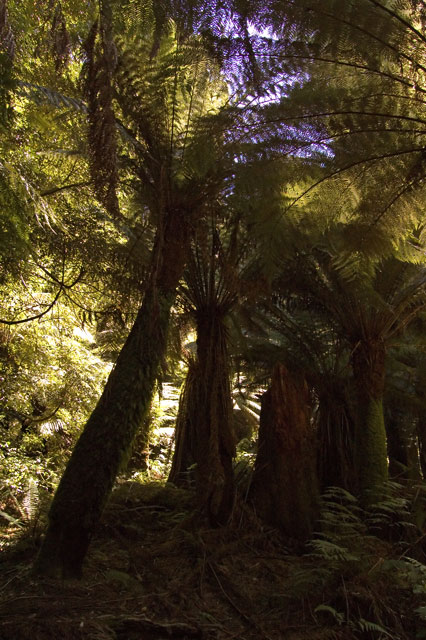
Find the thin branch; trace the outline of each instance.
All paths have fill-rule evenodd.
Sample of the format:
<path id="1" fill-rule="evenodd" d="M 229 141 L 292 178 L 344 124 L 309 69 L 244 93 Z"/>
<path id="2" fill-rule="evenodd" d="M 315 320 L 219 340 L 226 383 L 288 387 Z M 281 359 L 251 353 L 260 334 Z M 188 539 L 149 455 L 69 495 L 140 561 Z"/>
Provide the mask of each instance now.
<path id="1" fill-rule="evenodd" d="M 268 54 L 268 58 L 275 57 L 282 60 L 285 59 L 291 59 L 304 60 L 314 62 L 323 62 L 329 64 L 357 69 L 385 77 L 408 87 L 413 88 L 413 83 L 391 73 L 386 72 L 380 69 L 376 69 L 363 64 L 327 58 L 311 55 L 293 55 L 289 54 L 285 55 L 278 55 L 273 56 Z M 426 89 L 418 87 L 418 91 L 422 93 L 426 93 Z"/>
<path id="2" fill-rule="evenodd" d="M 283 115 L 282 117 L 269 120 L 264 120 L 263 124 L 271 124 L 289 121 L 290 120 L 303 120 L 329 117 L 345 115 L 366 116 L 371 116 L 386 119 L 395 119 L 405 121 L 414 122 L 426 125 L 426 120 L 418 117 L 401 115 L 402 114 L 383 113 L 371 111 L 341 110 L 334 111 L 330 111 L 297 115 Z M 411 132 L 407 129 L 407 133 Z"/>
<path id="3" fill-rule="evenodd" d="M 91 181 L 85 181 L 83 182 L 74 183 L 67 185 L 66 185 L 59 187 L 55 187 L 41 192 L 40 195 L 43 197 L 55 194 L 62 191 L 74 188 L 81 187 L 89 186 L 93 184 L 93 182 Z"/>
<path id="4" fill-rule="evenodd" d="M 175 57 L 174 80 L 173 84 L 172 105 L 171 132 L 170 130 L 170 147 L 169 152 L 170 156 L 169 161 L 171 166 L 172 162 L 173 154 L 174 133 L 176 116 L 177 100 L 178 74 L 178 64 L 179 44 L 176 45 Z"/>
<path id="5" fill-rule="evenodd" d="M 316 12 L 343 24 L 366 35 L 379 43 L 384 47 L 388 48 L 408 61 L 417 65 L 419 69 L 426 71 L 426 68 L 403 51 L 399 50 L 390 43 L 383 40 L 374 34 L 366 30 L 359 25 L 352 23 L 348 20 L 342 19 L 337 15 L 324 12 L 314 8 Z M 373 0 L 368 0 L 376 6 L 391 14 L 392 17 L 396 18 L 402 22 L 404 26 L 414 31 L 423 38 L 409 23 L 403 20 L 396 14 Z M 426 39 L 424 39 L 425 43 Z"/>
<path id="6" fill-rule="evenodd" d="M 387 13 L 392 17 L 404 25 L 407 29 L 411 31 L 424 43 L 426 43 L 426 37 L 411 24 L 395 12 L 382 4 L 376 0 L 367 0 L 372 4 L 383 11 Z"/>
<path id="7" fill-rule="evenodd" d="M 424 150 L 421 148 L 413 148 L 407 150 L 378 155 L 367 158 L 361 159 L 339 168 L 327 175 L 322 177 L 307 189 L 299 196 L 293 200 L 293 202 L 289 205 L 288 210 L 294 206 L 294 205 L 311 191 L 325 181 L 338 175 L 354 167 L 364 164 L 393 157 L 397 157 L 403 155 L 407 155 L 416 152 L 420 152 Z"/>
<path id="8" fill-rule="evenodd" d="M 53 300 L 44 311 L 36 315 L 26 318 L 19 320 L 14 320 L 10 321 L 8 320 L 0 319 L 0 324 L 11 325 L 15 325 L 24 323 L 32 321 L 40 318 L 47 314 L 54 306 L 58 300 L 60 296 L 63 291 L 63 286 L 60 287 L 58 291 Z"/>
<path id="9" fill-rule="evenodd" d="M 421 181 L 417 177 L 408 183 L 395 194 L 391 200 L 386 206 L 376 217 L 372 223 L 368 226 L 367 231 L 370 231 L 373 227 L 377 225 L 378 223 L 394 204 L 409 191 L 413 187 Z"/>

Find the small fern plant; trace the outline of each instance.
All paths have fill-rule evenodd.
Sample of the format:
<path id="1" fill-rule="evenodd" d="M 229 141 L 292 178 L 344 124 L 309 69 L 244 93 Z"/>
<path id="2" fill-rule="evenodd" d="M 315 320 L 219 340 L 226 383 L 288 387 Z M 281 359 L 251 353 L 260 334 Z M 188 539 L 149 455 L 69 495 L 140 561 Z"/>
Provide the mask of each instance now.
<path id="1" fill-rule="evenodd" d="M 402 622 L 396 622 L 395 598 L 410 598 L 410 590 L 421 589 L 426 593 L 426 566 L 402 555 L 400 543 L 396 545 L 373 534 L 382 530 L 383 518 L 387 523 L 392 522 L 398 530 L 409 526 L 409 503 L 402 497 L 392 496 L 391 490 L 382 502 L 366 511 L 360 506 L 356 498 L 342 488 L 329 487 L 322 498 L 322 508 L 318 532 L 310 542 L 308 554 L 323 577 L 322 601 L 314 609 L 318 622 L 327 625 L 332 624 L 349 638 L 376 640 L 390 638 L 396 640 L 407 640 L 412 637 L 411 630 L 405 631 Z M 426 619 L 426 606 L 417 608 L 417 617 Z M 422 622 L 412 624 L 416 631 L 422 630 Z M 394 491 L 400 488 L 390 487 Z"/>

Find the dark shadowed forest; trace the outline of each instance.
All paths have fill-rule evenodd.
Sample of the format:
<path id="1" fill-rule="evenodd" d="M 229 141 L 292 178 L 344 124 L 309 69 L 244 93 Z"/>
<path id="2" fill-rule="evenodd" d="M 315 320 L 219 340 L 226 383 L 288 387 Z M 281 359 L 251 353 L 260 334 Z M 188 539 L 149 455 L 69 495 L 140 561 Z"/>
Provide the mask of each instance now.
<path id="1" fill-rule="evenodd" d="M 416 640 L 426 635 L 426 4 L 415 0 L 0 0 L 0 640 Z"/>

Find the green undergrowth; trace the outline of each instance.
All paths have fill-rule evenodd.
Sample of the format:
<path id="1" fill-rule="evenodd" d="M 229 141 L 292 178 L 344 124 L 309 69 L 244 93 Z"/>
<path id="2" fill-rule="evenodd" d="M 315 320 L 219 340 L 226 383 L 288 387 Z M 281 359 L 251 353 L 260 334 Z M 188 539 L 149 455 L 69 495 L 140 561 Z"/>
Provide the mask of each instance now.
<path id="1" fill-rule="evenodd" d="M 296 554 L 294 541 L 263 525 L 242 499 L 235 508 L 230 526 L 211 530 L 200 518 L 194 516 L 194 495 L 170 485 L 121 481 L 112 495 L 86 561 L 84 580 L 66 584 L 36 579 L 30 573 L 40 533 L 29 527 L 11 535 L 13 541 L 1 558 L 0 640 L 37 640 L 86 638 L 90 640 L 141 640 L 179 638 L 265 640 L 412 640 L 426 637 L 426 571 L 422 547 L 423 535 L 412 522 L 408 492 L 398 485 L 390 486 L 386 499 L 365 511 L 353 496 L 339 489 L 329 489 L 324 496 L 322 511 L 316 534 L 303 551 Z"/>

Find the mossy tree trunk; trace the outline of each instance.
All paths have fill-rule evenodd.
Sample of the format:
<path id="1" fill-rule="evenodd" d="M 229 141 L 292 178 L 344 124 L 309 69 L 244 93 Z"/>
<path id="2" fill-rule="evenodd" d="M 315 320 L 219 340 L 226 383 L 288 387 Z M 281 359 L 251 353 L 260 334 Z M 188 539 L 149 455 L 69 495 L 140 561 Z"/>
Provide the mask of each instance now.
<path id="1" fill-rule="evenodd" d="M 212 525 L 221 525 L 227 522 L 231 514 L 234 502 L 233 458 L 235 454 L 235 441 L 232 425 L 232 406 L 228 362 L 227 333 L 224 318 L 225 314 L 213 304 L 196 311 L 197 325 L 197 357 L 189 371 L 180 407 L 181 411 L 177 422 L 175 455 L 169 480 L 179 483 L 188 478 L 188 468 L 195 463 L 194 474 L 199 510 L 206 515 Z"/>
<path id="2" fill-rule="evenodd" d="M 132 442 L 149 408 L 160 365 L 165 353 L 171 306 L 174 302 L 178 283 L 182 275 L 190 244 L 189 226 L 184 212 L 174 211 L 166 217 L 162 230 L 157 232 L 152 258 L 152 272 L 139 313 L 108 380 L 104 390 L 73 451 L 53 500 L 49 515 L 49 526 L 35 566 L 36 573 L 54 577 L 77 578 L 81 576 L 82 564 L 93 533 L 100 519 L 104 506 L 117 474 L 129 454 Z"/>
<path id="3" fill-rule="evenodd" d="M 365 339 L 358 342 L 353 351 L 352 364 L 357 390 L 357 412 L 355 446 L 355 456 L 360 491 L 362 499 L 367 503 L 373 502 L 381 497 L 383 493 L 383 486 L 388 478 L 387 443 L 383 409 L 383 401 L 385 370 L 385 344 L 379 339 Z"/>
<path id="4" fill-rule="evenodd" d="M 278 363 L 273 372 L 271 386 L 262 397 L 258 448 L 250 494 L 250 498 L 259 516 L 269 523 L 281 529 L 285 534 L 302 542 L 306 541 L 312 533 L 318 514 L 319 496 L 316 463 L 316 440 L 310 418 L 311 414 L 308 388 L 305 381 L 292 378 L 284 366 Z"/>
<path id="5" fill-rule="evenodd" d="M 149 472 L 150 437 L 151 433 L 152 416 L 149 410 L 145 415 L 134 439 L 133 442 L 131 455 L 127 465 L 128 470 L 134 470 L 140 472 Z"/>

